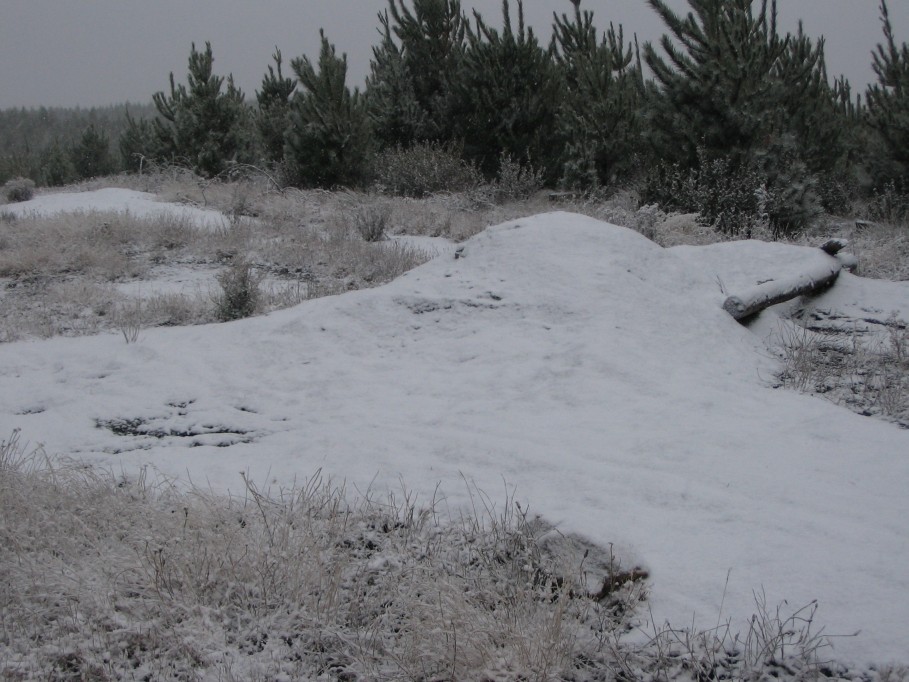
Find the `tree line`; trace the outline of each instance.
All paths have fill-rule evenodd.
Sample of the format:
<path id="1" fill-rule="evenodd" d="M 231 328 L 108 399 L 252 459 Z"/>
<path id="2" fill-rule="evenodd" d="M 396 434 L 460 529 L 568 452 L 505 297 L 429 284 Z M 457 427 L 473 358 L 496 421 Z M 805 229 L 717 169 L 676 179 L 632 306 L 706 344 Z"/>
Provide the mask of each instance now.
<path id="1" fill-rule="evenodd" d="M 127 116 L 117 140 L 119 166 L 133 172 L 146 162 L 181 164 L 210 179 L 242 163 L 271 168 L 289 185 L 303 187 L 361 186 L 376 182 L 376 158 L 418 148 L 452 156 L 489 179 L 516 164 L 537 173 L 548 186 L 584 191 L 632 184 L 646 200 L 680 210 L 695 210 L 731 233 L 759 215 L 778 233 L 802 229 L 821 210 L 840 212 L 855 198 L 884 190 L 909 194 L 909 47 L 895 37 L 885 0 L 878 5 L 884 38 L 872 55 L 876 80 L 865 93 L 853 94 L 847 80 L 827 77 L 824 39 L 779 30 L 775 0 L 688 0 L 688 12 L 676 13 L 662 0 L 647 0 L 667 28 L 660 42 L 641 45 L 619 25 L 597 26 L 594 13 L 572 0 L 573 11 L 553 14 L 552 35 L 544 42 L 525 24 L 522 0 L 502 0 L 501 22 L 494 26 L 476 11 L 468 16 L 458 0 L 391 0 L 378 18 L 380 35 L 363 92 L 347 85 L 347 61 L 323 33 L 318 56 L 291 59 L 289 73 L 277 48 L 251 103 L 230 77 L 215 75 L 212 47 L 191 48 L 185 85 L 170 75 L 169 89 L 154 94 L 155 116 Z M 72 163 L 104 145 L 90 126 L 73 147 Z M 40 178 L 49 185 L 60 179 L 52 173 Z M 101 171 L 89 165 L 76 173 Z"/>

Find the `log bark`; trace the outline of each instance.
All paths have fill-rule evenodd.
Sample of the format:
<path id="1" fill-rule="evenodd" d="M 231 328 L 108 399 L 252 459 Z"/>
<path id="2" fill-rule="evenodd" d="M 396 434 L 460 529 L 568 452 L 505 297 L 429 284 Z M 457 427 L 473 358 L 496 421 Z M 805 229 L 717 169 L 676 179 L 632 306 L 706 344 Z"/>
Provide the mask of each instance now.
<path id="1" fill-rule="evenodd" d="M 832 285 L 845 265 L 840 259 L 830 256 L 827 262 L 815 265 L 808 270 L 795 276 L 779 280 L 772 280 L 753 287 L 737 295 L 729 296 L 723 304 L 723 308 L 738 321 L 747 320 L 766 308 L 802 295 L 818 292 Z"/>

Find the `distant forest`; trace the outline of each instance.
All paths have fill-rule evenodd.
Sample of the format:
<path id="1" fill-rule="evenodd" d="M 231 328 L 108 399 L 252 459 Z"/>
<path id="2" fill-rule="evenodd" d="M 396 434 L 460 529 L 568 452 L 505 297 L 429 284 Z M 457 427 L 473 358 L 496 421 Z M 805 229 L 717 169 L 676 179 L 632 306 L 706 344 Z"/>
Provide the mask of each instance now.
<path id="1" fill-rule="evenodd" d="M 82 108 L 13 108 L 0 110 L 0 183 L 14 176 L 28 177 L 43 185 L 62 184 L 76 179 L 74 168 L 66 178 L 67 160 L 71 164 L 73 159 L 66 159 L 79 144 L 87 131 L 93 130 L 96 136 L 105 142 L 109 158 L 110 173 L 122 170 L 117 144 L 120 137 L 129 127 L 127 115 L 139 121 L 154 118 L 156 111 L 153 102 L 143 104 L 120 104 L 102 107 Z M 47 173 L 55 160 L 64 164 L 63 173 Z M 63 183 L 55 182 L 62 174 L 65 178 Z"/>
<path id="2" fill-rule="evenodd" d="M 225 178 L 237 167 L 257 167 L 291 187 L 371 187 L 405 195 L 457 188 L 446 183 L 532 178 L 547 186 L 587 193 L 632 186 L 643 200 L 670 209 L 696 212 L 723 231 L 735 234 L 757 219 L 766 221 L 775 233 L 797 233 L 823 212 L 845 212 L 854 200 L 885 196 L 909 206 L 909 46 L 894 35 L 885 0 L 878 4 L 883 34 L 872 61 L 877 80 L 863 93 L 853 93 L 848 82 L 827 76 L 823 40 L 778 30 L 775 0 L 688 0 L 689 11 L 677 14 L 662 0 L 648 0 L 667 28 L 662 41 L 640 45 L 619 26 L 601 22 L 577 0 L 572 12 L 553 15 L 552 34 L 542 40 L 525 26 L 522 0 L 503 0 L 501 22 L 488 23 L 477 11 L 468 17 L 457 0 L 391 0 L 379 17 L 379 34 L 364 92 L 347 86 L 347 61 L 323 33 L 319 55 L 292 58 L 288 74 L 279 49 L 251 100 L 227 77 L 214 74 L 212 45 L 191 46 L 185 84 L 171 73 L 168 89 L 153 94 L 153 104 L 83 109 L 11 110 L 0 112 L 0 181 L 23 175 L 44 186 L 165 163 L 183 166 L 206 178 Z"/>

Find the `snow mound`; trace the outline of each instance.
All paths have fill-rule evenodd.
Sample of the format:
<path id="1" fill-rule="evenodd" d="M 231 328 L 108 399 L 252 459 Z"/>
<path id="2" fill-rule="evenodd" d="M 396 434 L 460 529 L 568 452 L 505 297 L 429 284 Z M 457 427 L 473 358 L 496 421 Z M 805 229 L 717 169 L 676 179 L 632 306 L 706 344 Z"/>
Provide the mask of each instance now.
<path id="1" fill-rule="evenodd" d="M 44 441 L 45 448 L 132 470 L 143 465 L 220 489 L 239 489 L 239 471 L 280 486 L 320 469 L 359 490 L 405 486 L 428 502 L 438 485 L 453 513 L 469 501 L 465 478 L 504 502 L 506 486 L 532 512 L 600 544 L 615 543 L 617 554 L 650 570 L 655 622 L 710 627 L 728 619 L 743 625 L 754 609 L 754 591 L 764 591 L 771 606 L 785 599 L 796 608 L 817 598 L 827 635 L 862 634 L 835 640 L 835 658 L 862 662 L 904 660 L 909 628 L 909 495 L 909 433 L 816 399 L 771 387 L 776 363 L 758 333 L 737 323 L 721 309 L 726 290 L 815 259 L 814 249 L 749 242 L 708 247 L 663 249 L 634 232 L 574 214 L 550 213 L 493 227 L 384 287 L 316 300 L 261 318 L 214 326 L 145 331 L 136 345 L 114 335 L 0 346 L 0 434 L 21 426 L 24 437 Z M 909 311 L 909 288 L 890 293 Z"/>

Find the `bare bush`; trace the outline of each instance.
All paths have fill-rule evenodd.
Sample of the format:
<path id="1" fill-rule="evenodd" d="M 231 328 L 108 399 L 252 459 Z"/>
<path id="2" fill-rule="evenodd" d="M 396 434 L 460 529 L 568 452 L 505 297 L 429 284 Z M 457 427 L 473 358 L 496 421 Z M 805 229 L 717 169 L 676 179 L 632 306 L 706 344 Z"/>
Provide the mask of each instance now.
<path id="1" fill-rule="evenodd" d="M 376 242 L 385 239 L 391 211 L 389 207 L 381 204 L 364 204 L 354 211 L 352 217 L 355 229 L 365 242 Z"/>
<path id="2" fill-rule="evenodd" d="M 416 144 L 405 149 L 399 148 L 383 151 L 374 159 L 372 171 L 376 188 L 381 192 L 410 197 L 419 198 L 438 193 L 455 193 L 468 191 L 482 184 L 482 177 L 478 169 L 461 158 L 461 150 L 455 146 L 429 142 Z"/>
<path id="3" fill-rule="evenodd" d="M 34 197 L 35 186 L 35 182 L 29 178 L 17 177 L 7 181 L 2 188 L 3 194 L 7 201 L 13 203 L 27 201 Z"/>

